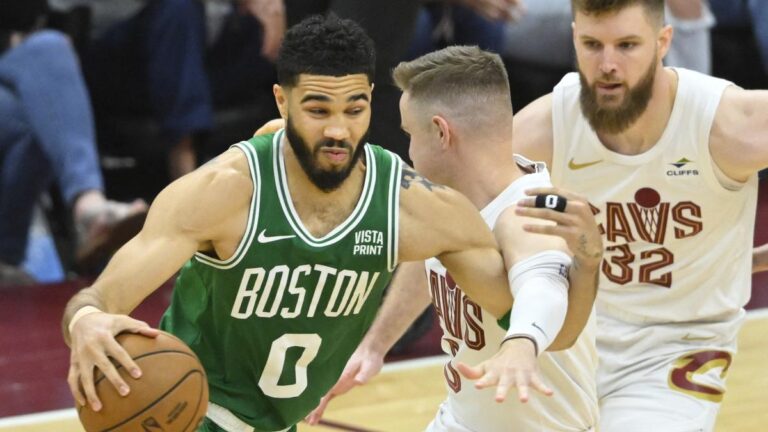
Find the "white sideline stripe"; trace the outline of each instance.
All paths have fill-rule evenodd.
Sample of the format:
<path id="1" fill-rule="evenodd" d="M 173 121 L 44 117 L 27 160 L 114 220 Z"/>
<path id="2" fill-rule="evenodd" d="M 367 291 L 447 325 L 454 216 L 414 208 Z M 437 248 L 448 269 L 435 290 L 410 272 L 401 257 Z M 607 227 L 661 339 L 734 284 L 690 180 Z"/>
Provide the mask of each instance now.
<path id="1" fill-rule="evenodd" d="M 763 308 L 748 310 L 746 315 L 746 319 L 748 320 L 761 319 L 768 318 L 768 306 L 767 308 Z"/>
<path id="2" fill-rule="evenodd" d="M 75 408 L 68 408 L 59 410 L 37 413 L 9 417 L 0 419 L 0 428 L 5 428 L 23 426 L 46 423 L 56 421 L 69 420 L 78 418 Z"/>
<path id="3" fill-rule="evenodd" d="M 30 425 L 62 420 L 68 420 L 77 418 L 77 414 L 74 408 L 37 413 L 4 418 L 0 418 L 0 428 L 5 428 Z M 392 373 L 400 371 L 416 369 L 423 367 L 437 366 L 445 364 L 450 357 L 446 355 L 434 356 L 388 363 L 383 366 L 382 373 Z M 761 308 L 747 311 L 746 320 L 768 319 L 768 308 Z"/>

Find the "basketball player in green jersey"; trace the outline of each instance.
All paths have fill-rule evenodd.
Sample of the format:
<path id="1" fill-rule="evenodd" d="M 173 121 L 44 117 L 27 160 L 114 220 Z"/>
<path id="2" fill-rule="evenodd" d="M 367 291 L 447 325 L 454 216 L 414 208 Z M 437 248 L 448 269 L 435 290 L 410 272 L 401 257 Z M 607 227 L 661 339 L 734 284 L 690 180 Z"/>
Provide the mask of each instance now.
<path id="1" fill-rule="evenodd" d="M 121 394 L 128 394 L 130 381 L 121 379 L 109 357 L 127 369 L 135 380 L 142 372 L 113 337 L 126 331 L 153 337 L 158 331 L 125 315 L 181 268 L 170 306 L 160 326 L 180 337 L 198 354 L 208 374 L 211 403 L 203 430 L 258 431 L 292 430 L 333 385 L 376 314 L 383 290 L 397 264 L 437 256 L 468 295 L 492 314 L 500 317 L 512 306 L 504 266 L 491 232 L 471 203 L 456 191 L 430 183 L 387 150 L 365 143 L 370 117 L 374 55 L 371 41 L 355 23 L 333 17 L 311 17 L 287 32 L 277 62 L 279 84 L 274 87 L 275 100 L 286 123 L 286 130 L 238 144 L 207 165 L 169 185 L 154 201 L 142 231 L 116 254 L 95 283 L 74 296 L 67 305 L 63 319 L 64 335 L 72 350 L 68 383 L 77 402 L 100 411 L 101 404 L 93 386 L 94 368 L 100 369 Z"/>

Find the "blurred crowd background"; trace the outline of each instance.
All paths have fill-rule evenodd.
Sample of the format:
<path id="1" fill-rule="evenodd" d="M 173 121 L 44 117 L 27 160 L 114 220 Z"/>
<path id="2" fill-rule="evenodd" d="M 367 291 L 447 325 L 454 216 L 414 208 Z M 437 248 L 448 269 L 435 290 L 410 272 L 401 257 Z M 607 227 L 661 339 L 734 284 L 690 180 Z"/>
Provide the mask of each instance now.
<path id="1" fill-rule="evenodd" d="M 377 44 L 377 64 L 370 141 L 393 150 L 407 161 L 407 138 L 399 129 L 398 91 L 388 74 L 397 63 L 451 44 L 474 45 L 500 53 L 506 63 L 516 110 L 550 91 L 565 73 L 574 70 L 570 0 L 0 0 L 0 286 L 55 282 L 97 273 L 112 252 L 140 229 L 148 204 L 163 187 L 226 149 L 231 144 L 249 138 L 261 124 L 278 116 L 272 94 L 275 73 L 273 64 L 285 29 L 310 14 L 330 12 L 359 21 Z M 730 80 L 745 88 L 768 88 L 768 0 L 667 0 L 667 20 L 675 29 L 673 47 L 665 61 L 667 65 L 697 70 Z"/>

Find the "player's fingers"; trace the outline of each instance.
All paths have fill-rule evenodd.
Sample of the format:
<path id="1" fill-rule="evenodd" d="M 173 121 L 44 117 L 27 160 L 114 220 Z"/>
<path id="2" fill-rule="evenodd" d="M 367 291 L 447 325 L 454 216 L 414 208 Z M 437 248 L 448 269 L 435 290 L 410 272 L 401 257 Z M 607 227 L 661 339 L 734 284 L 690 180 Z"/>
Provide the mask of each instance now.
<path id="1" fill-rule="evenodd" d="M 125 331 L 137 334 L 141 334 L 148 337 L 155 337 L 159 334 L 159 330 L 151 327 L 146 322 L 134 319 L 126 315 L 120 316 L 113 320 L 112 327 L 112 334 L 116 335 Z"/>
<path id="2" fill-rule="evenodd" d="M 95 363 L 99 370 L 104 374 L 106 378 L 117 390 L 120 395 L 124 396 L 128 394 L 130 389 L 120 375 L 115 366 L 106 356 L 100 356 L 96 363 Z M 108 347 L 104 347 L 106 352 L 112 351 Z"/>
<path id="3" fill-rule="evenodd" d="M 551 225 L 531 224 L 523 224 L 522 227 L 524 231 L 532 233 L 548 235 L 553 236 L 557 236 L 563 238 L 567 238 L 572 235 L 572 230 L 567 227 Z"/>
<path id="4" fill-rule="evenodd" d="M 528 401 L 529 397 L 528 380 L 525 373 L 522 371 L 518 371 L 516 374 L 516 385 L 518 394 L 518 398 L 520 402 L 525 403 Z"/>
<path id="5" fill-rule="evenodd" d="M 128 353 L 116 340 L 112 339 L 106 343 L 106 351 L 110 357 L 116 360 L 118 364 L 122 365 L 135 380 L 142 376 L 142 371 Z"/>
<path id="6" fill-rule="evenodd" d="M 495 397 L 495 401 L 499 403 L 503 402 L 506 398 L 512 383 L 509 377 L 504 375 L 499 378 L 498 383 L 496 387 Z"/>
<path id="7" fill-rule="evenodd" d="M 495 386 L 498 384 L 499 380 L 498 376 L 494 372 L 488 371 L 479 379 L 475 381 L 475 387 L 478 389 L 483 389 Z"/>
<path id="8" fill-rule="evenodd" d="M 582 201 L 586 202 L 588 200 L 582 195 L 568 190 L 552 187 L 538 187 L 536 188 L 527 189 L 523 192 L 530 197 L 533 197 L 537 195 L 548 195 L 553 194 L 562 196 L 569 200 L 574 201 Z"/>
<path id="9" fill-rule="evenodd" d="M 317 425 L 320 420 L 321 420 L 325 410 L 328 404 L 333 396 L 329 394 L 321 398 L 319 405 L 310 413 L 306 420 L 310 425 Z"/>
<path id="10" fill-rule="evenodd" d="M 485 373 L 484 367 L 482 363 L 478 366 L 472 367 L 462 362 L 458 362 L 456 366 L 457 370 L 467 379 L 475 380 L 481 378 Z"/>
<path id="11" fill-rule="evenodd" d="M 79 369 L 80 381 L 82 389 L 89 404 L 94 411 L 98 411 L 102 408 L 101 403 L 96 393 L 94 382 L 94 372 L 92 367 L 86 367 L 81 365 Z"/>
<path id="12" fill-rule="evenodd" d="M 553 393 L 553 390 L 543 383 L 540 378 L 538 374 L 534 373 L 531 377 L 530 382 L 531 386 L 536 390 L 550 397 Z"/>
<path id="13" fill-rule="evenodd" d="M 521 216 L 552 221 L 561 225 L 571 225 L 575 224 L 573 216 L 566 213 L 554 210 L 541 208 L 517 206 L 515 208 L 515 214 Z"/>
<path id="14" fill-rule="evenodd" d="M 69 369 L 67 380 L 70 390 L 75 400 L 79 406 L 84 406 L 86 403 L 86 399 L 80 389 L 80 383 L 78 369 L 76 365 L 72 364 Z"/>

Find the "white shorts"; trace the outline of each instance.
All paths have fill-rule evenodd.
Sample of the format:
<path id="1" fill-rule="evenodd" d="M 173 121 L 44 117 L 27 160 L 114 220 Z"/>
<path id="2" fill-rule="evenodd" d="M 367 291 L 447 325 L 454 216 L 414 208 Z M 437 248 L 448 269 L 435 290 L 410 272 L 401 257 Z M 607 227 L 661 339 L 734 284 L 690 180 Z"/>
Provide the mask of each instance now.
<path id="1" fill-rule="evenodd" d="M 712 431 L 725 389 L 725 377 L 736 350 L 736 336 L 744 314 L 726 322 L 645 325 L 630 324 L 611 317 L 598 316 L 597 346 L 600 360 L 597 376 L 597 386 L 600 405 L 600 430 L 604 432 L 689 432 Z"/>
<path id="2" fill-rule="evenodd" d="M 425 432 L 474 432 L 461 424 L 456 420 L 445 402 L 443 402 L 438 409 L 436 416 L 430 424 L 426 427 Z"/>

